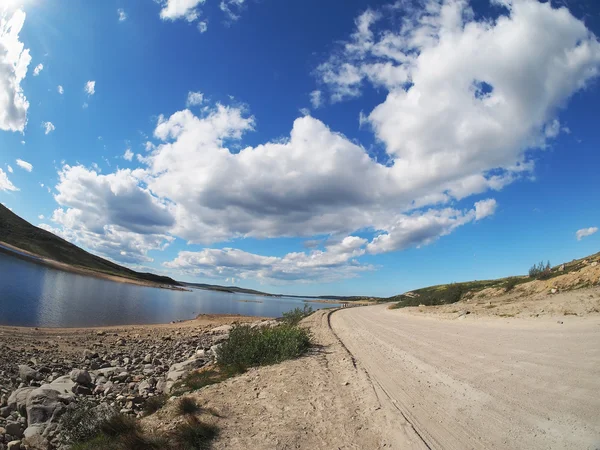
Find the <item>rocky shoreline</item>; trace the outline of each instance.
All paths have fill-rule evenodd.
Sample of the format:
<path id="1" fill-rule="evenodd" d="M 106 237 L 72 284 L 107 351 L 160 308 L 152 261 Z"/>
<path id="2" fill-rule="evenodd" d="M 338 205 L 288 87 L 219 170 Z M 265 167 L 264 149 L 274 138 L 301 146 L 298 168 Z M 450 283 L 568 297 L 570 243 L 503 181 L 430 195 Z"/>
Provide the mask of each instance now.
<path id="1" fill-rule="evenodd" d="M 60 417 L 70 408 L 76 408 L 79 402 L 92 402 L 109 406 L 125 414 L 140 417 L 143 413 L 144 404 L 151 398 L 158 395 L 169 395 L 173 385 L 192 370 L 214 363 L 215 347 L 228 338 L 228 332 L 235 323 L 248 323 L 252 326 L 272 325 L 275 321 L 239 316 L 209 316 L 182 323 L 154 326 L 138 326 L 102 329 L 43 330 L 0 327 L 0 450 L 42 450 L 68 448 L 61 445 Z"/>

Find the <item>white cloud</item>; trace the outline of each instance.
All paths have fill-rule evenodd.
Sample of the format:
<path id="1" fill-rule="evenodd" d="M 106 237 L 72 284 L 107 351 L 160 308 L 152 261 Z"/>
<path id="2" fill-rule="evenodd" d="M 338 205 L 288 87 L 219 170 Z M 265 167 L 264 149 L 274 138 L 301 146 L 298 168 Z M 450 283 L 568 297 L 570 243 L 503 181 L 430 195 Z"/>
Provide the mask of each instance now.
<path id="1" fill-rule="evenodd" d="M 195 106 L 199 105 L 203 103 L 204 97 L 203 93 L 199 92 L 193 92 L 189 91 L 188 94 L 186 104 L 187 107 Z"/>
<path id="2" fill-rule="evenodd" d="M 199 17 L 200 13 L 197 6 L 204 4 L 205 0 L 164 0 L 160 2 L 163 6 L 160 12 L 160 17 L 164 20 L 175 20 L 183 18 L 190 22 L 194 21 Z"/>
<path id="3" fill-rule="evenodd" d="M 57 92 L 61 95 L 65 94 L 64 93 L 64 89 L 62 85 L 58 85 L 57 88 Z"/>
<path id="4" fill-rule="evenodd" d="M 18 191 L 19 189 L 15 187 L 9 179 L 5 172 L 0 168 L 0 191 Z"/>
<path id="5" fill-rule="evenodd" d="M 480 220 L 494 214 L 496 210 L 497 206 L 496 200 L 492 199 L 486 199 L 488 200 L 483 200 L 475 203 L 475 220 L 479 221 Z"/>
<path id="6" fill-rule="evenodd" d="M 310 93 L 310 99 L 312 106 L 314 109 L 318 109 L 322 104 L 322 94 L 320 90 L 315 90 Z"/>
<path id="7" fill-rule="evenodd" d="M 127 15 L 123 8 L 119 8 L 117 11 L 118 17 L 118 21 L 121 22 L 125 21 L 127 19 Z"/>
<path id="8" fill-rule="evenodd" d="M 20 159 L 17 159 L 16 162 L 17 165 L 28 172 L 32 172 L 33 167 L 30 163 Z"/>
<path id="9" fill-rule="evenodd" d="M 220 4 L 220 8 L 226 15 L 229 19 L 234 21 L 239 19 L 240 17 L 239 13 L 245 2 L 245 0 L 221 0 Z"/>
<path id="10" fill-rule="evenodd" d="M 123 156 L 124 159 L 128 161 L 132 161 L 133 157 L 134 157 L 134 153 L 128 147 L 125 152 Z"/>
<path id="11" fill-rule="evenodd" d="M 160 17 L 164 20 L 168 20 L 173 21 L 183 19 L 191 23 L 198 21 L 197 28 L 202 33 L 207 32 L 208 20 L 200 20 L 202 13 L 201 7 L 205 4 L 205 0 L 156 0 L 162 7 L 160 11 Z M 219 7 L 226 16 L 229 21 L 234 21 L 239 19 L 240 13 L 244 6 L 246 0 L 221 0 Z"/>
<path id="12" fill-rule="evenodd" d="M 41 63 L 35 67 L 33 72 L 33 76 L 38 76 L 44 68 L 43 64 Z"/>
<path id="13" fill-rule="evenodd" d="M 175 239 L 167 234 L 174 221 L 172 214 L 166 205 L 152 195 L 150 191 L 139 186 L 140 182 L 137 171 L 123 170 L 111 174 L 103 175 L 82 166 L 71 166 L 65 165 L 59 173 L 59 182 L 56 188 L 55 200 L 61 207 L 54 211 L 52 219 L 56 226 L 44 225 L 44 228 L 92 251 L 125 263 L 136 263 L 153 261 L 147 254 L 151 250 L 162 250 Z M 126 251 L 126 256 L 121 255 L 120 251 Z"/>
<path id="14" fill-rule="evenodd" d="M 354 277 L 365 271 L 374 270 L 372 266 L 360 264 L 354 259 L 364 254 L 364 246 L 367 240 L 353 236 L 348 236 L 340 242 L 326 246 L 324 251 L 318 250 L 313 250 L 307 253 L 303 252 L 289 253 L 282 257 L 273 257 L 254 254 L 233 248 L 215 249 L 205 249 L 199 252 L 181 251 L 175 259 L 164 264 L 168 268 L 178 270 L 196 276 L 221 279 L 226 278 L 254 279 L 271 284 L 325 282 Z"/>
<path id="15" fill-rule="evenodd" d="M 53 123 L 48 121 L 49 122 L 44 122 L 43 121 L 42 126 L 44 129 L 45 134 L 47 135 L 55 130 L 55 125 L 54 127 Z"/>
<path id="16" fill-rule="evenodd" d="M 94 95 L 95 93 L 95 88 L 96 82 L 94 81 L 87 81 L 84 87 L 84 91 L 90 96 Z"/>
<path id="17" fill-rule="evenodd" d="M 587 228 L 581 229 L 576 232 L 576 237 L 578 241 L 584 238 L 592 235 L 598 232 L 598 227 L 591 227 Z"/>
<path id="18" fill-rule="evenodd" d="M 0 10 L 0 130 L 9 131 L 23 131 L 27 122 L 27 114 L 29 103 L 22 90 L 21 81 L 25 78 L 31 58 L 29 50 L 24 48 L 24 44 L 19 39 L 19 34 L 25 22 L 26 14 L 20 10 L 15 11 L 11 16 L 7 10 Z"/>
<path id="19" fill-rule="evenodd" d="M 475 203 L 475 209 L 465 212 L 449 208 L 438 210 L 431 209 L 424 213 L 417 213 L 410 215 L 399 215 L 385 233 L 375 237 L 367 247 L 369 253 L 374 254 L 402 250 L 414 246 L 420 246 L 429 244 L 442 236 L 450 234 L 455 228 L 476 220 L 480 220 L 494 213 L 497 202 L 493 199 L 488 199 Z"/>
<path id="20" fill-rule="evenodd" d="M 39 214 L 41 215 L 38 215 L 38 219 L 42 220 L 46 218 L 45 217 L 43 214 Z"/>
<path id="21" fill-rule="evenodd" d="M 9 173 L 13 173 L 13 168 L 9 165 L 7 165 L 7 169 Z"/>

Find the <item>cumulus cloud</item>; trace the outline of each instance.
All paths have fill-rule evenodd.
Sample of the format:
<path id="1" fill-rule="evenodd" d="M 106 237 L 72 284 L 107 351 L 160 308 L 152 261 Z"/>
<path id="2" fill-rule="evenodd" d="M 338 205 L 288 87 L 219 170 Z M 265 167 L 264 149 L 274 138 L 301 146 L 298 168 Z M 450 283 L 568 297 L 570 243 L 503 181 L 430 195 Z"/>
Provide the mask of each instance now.
<path id="1" fill-rule="evenodd" d="M 16 162 L 17 165 L 28 172 L 31 172 L 33 168 L 32 164 L 21 159 L 17 159 Z"/>
<path id="2" fill-rule="evenodd" d="M 64 93 L 64 89 L 62 85 L 58 85 L 57 88 L 57 92 L 61 95 L 65 94 Z"/>
<path id="3" fill-rule="evenodd" d="M 24 45 L 19 39 L 19 35 L 25 22 L 26 14 L 20 9 L 11 14 L 8 10 L 0 9 L 0 130 L 9 131 L 23 131 L 27 122 L 27 114 L 29 103 L 22 90 L 21 83 L 25 77 L 31 60 L 29 49 L 25 49 Z"/>
<path id="4" fill-rule="evenodd" d="M 272 284 L 294 283 L 329 282 L 344 278 L 352 278 L 365 271 L 373 270 L 372 266 L 359 264 L 355 258 L 364 254 L 364 246 L 367 240 L 354 236 L 348 236 L 340 242 L 325 247 L 325 250 L 314 250 L 307 253 L 301 252 L 289 253 L 282 257 L 263 256 L 232 248 L 216 249 L 205 249 L 199 252 L 181 251 L 173 261 L 163 263 L 165 267 L 178 270 L 194 276 L 223 279 L 228 278 L 253 279 Z"/>
<path id="5" fill-rule="evenodd" d="M 576 237 L 578 241 L 582 240 L 585 236 L 586 237 L 590 236 L 598 232 L 598 227 L 591 227 L 587 228 L 581 229 L 576 232 Z"/>
<path id="6" fill-rule="evenodd" d="M 9 165 L 7 165 L 7 169 L 9 173 L 13 173 L 13 168 Z"/>
<path id="7" fill-rule="evenodd" d="M 44 122 L 43 121 L 42 126 L 44 129 L 45 134 L 47 135 L 55 130 L 55 127 L 53 123 L 48 121 L 49 122 Z"/>
<path id="8" fill-rule="evenodd" d="M 18 191 L 19 189 L 15 187 L 12 183 L 8 178 L 7 174 L 0 168 L 0 191 Z"/>
<path id="9" fill-rule="evenodd" d="M 115 239 L 103 226 L 142 236 L 178 236 L 193 243 L 210 244 L 243 237 L 270 238 L 280 237 L 347 236 L 362 230 L 376 233 L 370 242 L 360 239 L 358 247 L 338 259 L 335 271 L 320 268 L 335 255 L 335 247 L 276 257 L 249 254 L 235 249 L 206 249 L 200 252 L 183 252 L 167 266 L 206 276 L 251 277 L 267 280 L 300 279 L 314 280 L 329 276 L 353 276 L 365 269 L 355 260 L 365 253 L 375 254 L 426 245 L 462 226 L 492 216 L 498 206 L 493 198 L 473 202 L 466 210 L 456 205 L 459 201 L 496 190 L 529 175 L 535 169 L 530 154 L 556 136 L 557 110 L 599 73 L 600 45 L 582 23 L 565 10 L 531 0 L 505 1 L 502 15 L 494 20 L 476 19 L 465 1 L 423 1 L 424 9 L 406 9 L 406 2 L 399 2 L 385 11 L 368 10 L 356 20 L 356 30 L 338 52 L 318 68 L 324 90 L 333 102 L 359 95 L 366 82 L 387 91 L 386 99 L 362 117 L 386 151 L 390 163 L 383 165 L 371 158 L 365 148 L 309 115 L 294 120 L 289 136 L 249 148 L 239 145 L 242 137 L 255 129 L 255 119 L 244 108 L 206 104 L 197 115 L 187 109 L 159 118 L 153 135 L 157 142 L 149 146 L 138 170 L 106 175 L 91 174 L 86 168 L 77 169 L 78 178 L 91 179 L 79 194 L 59 199 L 68 210 L 77 210 L 83 221 L 98 220 L 84 226 L 87 233 L 94 229 L 95 239 Z M 141 230 L 134 217 L 130 224 L 117 214 L 127 204 L 121 194 L 102 195 L 102 203 L 89 193 L 119 186 L 126 179 L 129 195 L 143 196 L 152 207 L 143 209 L 145 222 L 159 219 L 160 226 Z M 394 14 L 404 14 L 400 27 L 380 27 L 389 18 L 395 24 Z M 68 168 L 56 189 L 64 190 L 73 168 Z M 314 270 L 310 271 L 308 261 L 319 261 Z"/>
<path id="10" fill-rule="evenodd" d="M 95 88 L 96 82 L 94 81 L 87 81 L 85 85 L 84 86 L 84 91 L 89 95 L 87 96 L 91 96 L 95 94 Z"/>
<path id="11" fill-rule="evenodd" d="M 127 19 L 127 15 L 123 8 L 119 8 L 117 11 L 118 17 L 118 21 L 121 22 L 125 21 Z"/>
<path id="12" fill-rule="evenodd" d="M 202 104 L 204 99 L 204 96 L 202 92 L 191 92 L 191 90 L 188 94 L 186 104 L 187 107 L 196 106 Z"/>
<path id="13" fill-rule="evenodd" d="M 43 214 L 39 214 L 41 215 L 38 215 L 38 219 L 41 220 L 45 219 L 45 216 Z"/>
<path id="14" fill-rule="evenodd" d="M 125 154 L 124 152 L 123 158 L 128 161 L 132 161 L 134 154 L 131 150 L 132 149 L 126 149 Z"/>
<path id="15" fill-rule="evenodd" d="M 208 29 L 208 21 L 204 20 L 205 21 L 199 21 L 197 26 L 200 33 L 205 33 Z"/>
<path id="16" fill-rule="evenodd" d="M 429 244 L 442 236 L 450 234 L 455 228 L 476 220 L 480 220 L 494 213 L 497 202 L 493 199 L 488 199 L 475 203 L 475 209 L 465 212 L 449 208 L 439 210 L 431 209 L 424 213 L 417 213 L 410 215 L 399 215 L 393 224 L 385 233 L 375 237 L 367 248 L 369 253 L 374 254 L 402 250 L 414 246 L 418 247 Z"/>
<path id="17" fill-rule="evenodd" d="M 102 175 L 81 165 L 75 166 L 64 165 L 59 174 L 59 182 L 56 187 L 55 199 L 61 207 L 55 210 L 52 217 L 55 226 L 45 225 L 47 229 L 90 250 L 123 262 L 147 262 L 153 259 L 147 256 L 147 251 L 164 249 L 174 238 L 168 235 L 168 230 L 172 227 L 174 220 L 169 208 L 147 190 L 141 187 L 137 171 L 120 170 L 115 173 Z M 126 251 L 126 256 L 121 255 L 120 251 Z"/>
<path id="18" fill-rule="evenodd" d="M 35 67 L 33 72 L 33 76 L 38 76 L 44 68 L 43 64 L 41 63 Z"/>

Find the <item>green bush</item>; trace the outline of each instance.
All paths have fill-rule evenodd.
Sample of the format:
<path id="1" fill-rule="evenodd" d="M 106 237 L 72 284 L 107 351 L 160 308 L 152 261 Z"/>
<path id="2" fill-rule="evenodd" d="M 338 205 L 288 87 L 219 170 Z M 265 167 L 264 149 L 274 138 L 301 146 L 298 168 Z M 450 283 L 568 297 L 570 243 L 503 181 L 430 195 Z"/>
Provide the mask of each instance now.
<path id="1" fill-rule="evenodd" d="M 231 368 L 220 368 L 220 370 L 204 370 L 191 372 L 180 381 L 174 384 L 172 394 L 177 395 L 181 395 L 187 392 L 194 391 L 213 384 L 219 383 L 244 371 L 234 370 Z"/>
<path id="2" fill-rule="evenodd" d="M 72 450 L 163 450 L 169 448 L 168 442 L 164 437 L 144 435 L 139 424 L 134 418 L 120 414 L 116 409 L 105 406 L 107 405 L 91 406 L 94 404 L 82 402 L 66 412 L 61 419 L 63 445 L 70 446 Z"/>
<path id="3" fill-rule="evenodd" d="M 219 366 L 226 369 L 243 371 L 250 367 L 267 365 L 298 357 L 305 353 L 310 348 L 310 333 L 305 329 L 295 326 L 285 324 L 271 328 L 252 328 L 246 325 L 234 326 L 229 335 L 229 339 L 217 351 L 217 359 Z"/>
<path id="4" fill-rule="evenodd" d="M 504 287 L 505 288 L 505 292 L 509 292 L 518 284 L 519 280 L 518 278 L 510 278 L 506 283 Z"/>
<path id="5" fill-rule="evenodd" d="M 551 266 L 549 261 L 544 265 L 543 261 L 538 264 L 534 264 L 529 271 L 529 276 L 536 279 L 540 280 L 544 280 L 550 278 L 552 274 L 551 270 Z"/>
<path id="6" fill-rule="evenodd" d="M 286 324 L 291 325 L 296 325 L 304 318 L 308 316 L 314 312 L 311 306 L 305 304 L 302 309 L 298 307 L 291 311 L 283 313 L 283 320 Z"/>
<path id="7" fill-rule="evenodd" d="M 62 443 L 65 445 L 90 441 L 95 438 L 100 434 L 100 428 L 104 422 L 119 414 L 118 410 L 105 404 L 99 405 L 89 401 L 82 401 L 77 403 L 72 403 L 63 415 L 60 420 L 62 431 Z"/>

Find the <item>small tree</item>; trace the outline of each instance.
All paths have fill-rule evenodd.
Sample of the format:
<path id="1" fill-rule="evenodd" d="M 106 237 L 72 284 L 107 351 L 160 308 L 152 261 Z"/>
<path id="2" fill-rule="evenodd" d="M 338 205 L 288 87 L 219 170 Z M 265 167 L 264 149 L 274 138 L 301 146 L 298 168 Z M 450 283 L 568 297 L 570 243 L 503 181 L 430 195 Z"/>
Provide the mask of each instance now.
<path id="1" fill-rule="evenodd" d="M 550 278 L 551 274 L 551 265 L 549 260 L 545 265 L 542 260 L 539 264 L 535 264 L 531 267 L 529 271 L 529 275 L 531 278 L 540 279 L 540 280 Z"/>

